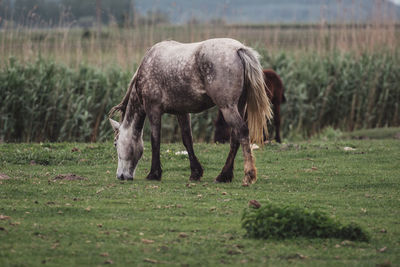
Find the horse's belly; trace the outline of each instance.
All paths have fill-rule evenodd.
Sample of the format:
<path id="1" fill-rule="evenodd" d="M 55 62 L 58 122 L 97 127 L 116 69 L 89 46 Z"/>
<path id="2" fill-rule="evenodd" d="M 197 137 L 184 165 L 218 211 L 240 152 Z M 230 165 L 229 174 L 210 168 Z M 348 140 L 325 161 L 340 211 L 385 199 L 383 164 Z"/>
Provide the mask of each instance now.
<path id="1" fill-rule="evenodd" d="M 210 97 L 205 93 L 197 93 L 192 90 L 188 90 L 180 91 L 172 90 L 176 93 L 174 94 L 169 93 L 168 95 L 164 95 L 163 100 L 163 106 L 164 112 L 169 113 L 175 114 L 194 113 L 198 113 L 210 108 L 215 105 Z"/>

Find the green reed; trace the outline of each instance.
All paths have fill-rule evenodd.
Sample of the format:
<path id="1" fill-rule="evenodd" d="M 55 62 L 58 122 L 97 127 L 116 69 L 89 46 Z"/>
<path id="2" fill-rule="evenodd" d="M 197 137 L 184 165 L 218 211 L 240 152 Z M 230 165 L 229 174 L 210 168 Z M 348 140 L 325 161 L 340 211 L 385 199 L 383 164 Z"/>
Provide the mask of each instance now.
<path id="1" fill-rule="evenodd" d="M 331 53 L 324 56 L 306 53 L 298 54 L 280 52 L 272 53 L 260 47 L 259 51 L 263 54 L 262 65 L 276 70 L 284 82 L 287 103 L 282 105 L 282 133 L 285 138 L 292 138 L 296 136 L 309 137 L 328 127 L 343 130 L 351 130 L 400 125 L 399 107 L 400 99 L 400 53 L 382 51 L 359 55 L 352 53 Z M 46 59 L 39 58 L 33 62 L 22 62 L 11 57 L 0 71 L 0 139 L 7 141 L 102 141 L 112 138 L 112 131 L 107 119 L 107 112 L 122 99 L 135 68 L 127 70 L 113 65 L 101 69 L 94 66 L 82 64 L 74 68 Z M 192 116 L 193 137 L 197 141 L 211 141 L 213 134 L 213 123 L 216 113 L 216 108 Z M 168 115 L 163 117 L 162 134 L 164 142 L 180 141 L 180 133 L 175 116 Z M 147 139 L 149 130 L 146 123 L 144 135 Z"/>
<path id="2" fill-rule="evenodd" d="M 287 104 L 283 105 L 282 111 L 284 135 L 299 134 L 306 136 L 310 136 L 329 126 L 345 130 L 349 130 L 399 125 L 400 121 L 398 111 L 400 100 L 400 87 L 396 82 L 400 77 L 399 53 L 376 52 L 376 53 L 365 53 L 359 56 L 349 53 L 334 53 L 324 56 L 311 55 L 295 58 L 283 53 L 277 56 L 272 56 L 265 52 L 264 65 L 276 70 L 284 81 Z"/>

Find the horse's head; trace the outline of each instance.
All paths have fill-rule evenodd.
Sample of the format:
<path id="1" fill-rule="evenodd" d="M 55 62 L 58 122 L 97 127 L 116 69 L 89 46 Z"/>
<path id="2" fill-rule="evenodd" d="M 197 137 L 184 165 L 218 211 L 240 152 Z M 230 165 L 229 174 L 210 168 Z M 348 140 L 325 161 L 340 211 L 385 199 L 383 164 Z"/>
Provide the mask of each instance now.
<path id="1" fill-rule="evenodd" d="M 132 180 L 135 174 L 135 170 L 140 159 L 143 153 L 143 142 L 141 134 L 138 135 L 133 133 L 134 129 L 129 124 L 129 126 L 122 123 L 121 124 L 114 120 L 110 119 L 110 122 L 113 128 L 115 133 L 114 142 L 114 146 L 116 147 L 118 155 L 118 166 L 116 175 L 118 179 L 123 180 Z"/>

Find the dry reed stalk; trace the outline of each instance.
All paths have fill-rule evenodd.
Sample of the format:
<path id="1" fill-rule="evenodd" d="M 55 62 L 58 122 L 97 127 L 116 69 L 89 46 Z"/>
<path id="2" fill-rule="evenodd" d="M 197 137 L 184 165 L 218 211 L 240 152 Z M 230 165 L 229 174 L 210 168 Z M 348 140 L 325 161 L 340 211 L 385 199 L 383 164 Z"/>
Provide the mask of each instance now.
<path id="1" fill-rule="evenodd" d="M 378 82 L 379 78 L 379 75 L 381 75 L 381 69 L 382 68 L 378 67 L 375 72 L 374 78 L 370 87 L 370 89 L 367 100 L 367 109 L 366 113 L 367 123 L 367 128 L 371 128 L 372 126 L 373 120 L 372 116 L 375 112 L 376 106 L 379 102 L 376 101 L 376 95 L 377 87 L 379 86 Z"/>
<path id="2" fill-rule="evenodd" d="M 385 109 L 385 107 L 388 102 L 389 93 L 389 89 L 386 89 L 384 94 L 381 94 L 378 101 L 377 100 L 377 104 L 379 104 L 379 107 L 377 107 L 374 109 L 384 111 Z M 378 112 L 378 118 L 376 124 L 373 126 L 378 127 L 382 127 L 384 126 L 382 122 L 383 121 L 384 113 L 385 112 Z"/>
<path id="3" fill-rule="evenodd" d="M 314 125 L 318 123 L 319 124 L 323 121 L 323 117 L 325 109 L 326 109 L 327 103 L 329 99 L 329 96 L 335 83 L 335 82 L 333 79 L 328 85 L 326 88 L 322 98 L 323 100 L 322 106 L 321 107 L 318 121 L 314 122 Z"/>
<path id="4" fill-rule="evenodd" d="M 354 121 L 356 111 L 356 107 L 358 99 L 358 94 L 356 93 L 354 93 L 352 99 L 351 110 L 350 115 L 347 122 L 348 128 L 346 128 L 350 131 L 353 131 L 355 128 L 355 119 Z"/>

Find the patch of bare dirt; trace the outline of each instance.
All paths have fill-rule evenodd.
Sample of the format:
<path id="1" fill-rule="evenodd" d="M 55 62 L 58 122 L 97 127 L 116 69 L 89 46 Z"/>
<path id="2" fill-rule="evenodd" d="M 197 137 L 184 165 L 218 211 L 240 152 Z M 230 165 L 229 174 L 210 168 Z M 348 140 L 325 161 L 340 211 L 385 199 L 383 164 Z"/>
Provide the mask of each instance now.
<path id="1" fill-rule="evenodd" d="M 0 174 L 0 180 L 6 180 L 11 179 L 8 175 L 1 173 Z"/>
<path id="2" fill-rule="evenodd" d="M 12 218 L 9 216 L 7 216 L 0 214 L 0 220 L 9 220 Z"/>
<path id="3" fill-rule="evenodd" d="M 70 181 L 77 180 L 86 180 L 86 178 L 79 176 L 75 174 L 61 174 L 56 176 L 52 179 L 55 180 L 66 180 Z"/>

